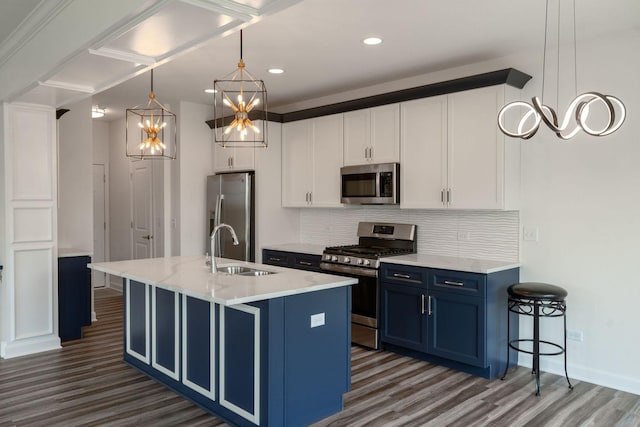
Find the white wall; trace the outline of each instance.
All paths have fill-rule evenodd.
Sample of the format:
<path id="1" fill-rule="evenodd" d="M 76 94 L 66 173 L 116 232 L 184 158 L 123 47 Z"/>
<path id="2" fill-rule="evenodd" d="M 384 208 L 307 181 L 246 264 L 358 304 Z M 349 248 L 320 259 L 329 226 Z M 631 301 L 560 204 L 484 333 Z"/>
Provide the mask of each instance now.
<path id="1" fill-rule="evenodd" d="M 203 255 L 207 250 L 204 244 L 207 232 L 206 225 L 206 177 L 213 173 L 212 153 L 213 145 L 211 131 L 205 122 L 212 117 L 212 106 L 187 102 L 180 102 L 178 115 L 179 153 L 177 160 L 180 164 L 179 195 L 180 228 L 179 233 L 181 255 Z"/>
<path id="2" fill-rule="evenodd" d="M 640 73 L 640 33 L 636 31 L 596 41 L 584 41 L 578 44 L 578 92 L 593 90 L 619 97 L 626 105 L 629 117 L 621 129 L 610 136 L 599 138 L 580 135 L 569 142 L 563 142 L 543 126 L 531 140 L 521 143 L 522 203 L 520 213 L 521 237 L 522 226 L 539 228 L 539 242 L 520 241 L 521 281 L 539 281 L 560 285 L 568 290 L 567 328 L 584 333 L 584 342 L 568 341 L 568 371 L 570 377 L 640 394 L 640 376 L 637 303 L 640 298 L 640 281 L 637 274 L 640 228 L 640 199 L 638 195 L 640 147 L 637 140 L 640 133 L 640 84 L 637 77 Z M 542 49 L 487 62 L 464 66 L 290 106 L 282 111 L 304 108 L 511 67 L 534 76 L 522 92 L 522 100 L 528 100 L 541 92 Z M 560 78 L 560 108 L 556 104 L 555 76 L 547 77 L 545 101 L 562 116 L 573 94 L 573 67 L 563 63 Z M 312 235 L 316 226 L 339 211 L 303 210 L 301 214 L 301 237 Z M 562 323 L 557 318 L 542 323 L 542 333 L 552 340 L 561 340 Z M 542 369 L 560 374 L 562 370 L 562 357 L 542 357 Z M 530 335 L 530 322 L 521 321 L 521 335 Z M 521 355 L 519 363 L 530 366 L 530 359 Z M 322 218 L 308 222 L 319 214 Z"/>
<path id="3" fill-rule="evenodd" d="M 282 125 L 278 123 L 268 122 L 268 145 L 267 149 L 255 148 L 255 208 L 256 212 L 255 225 L 256 262 L 262 262 L 262 247 L 272 244 L 277 244 L 289 242 L 295 242 L 299 240 L 299 210 L 295 209 L 282 208 L 281 203 L 282 175 L 281 158 L 281 145 Z"/>
<path id="4" fill-rule="evenodd" d="M 93 156 L 92 137 L 91 100 L 88 99 L 66 107 L 70 110 L 58 120 L 58 131 L 59 135 L 58 152 L 59 166 L 58 171 L 59 187 L 58 218 L 58 246 L 62 248 L 76 248 L 93 252 L 93 189 L 92 160 Z"/>
<path id="5" fill-rule="evenodd" d="M 110 260 L 114 261 L 131 259 L 130 228 L 131 217 L 130 194 L 130 160 L 126 157 L 125 140 L 125 119 L 109 122 L 109 169 L 110 175 L 109 198 L 109 224 Z"/>
<path id="6" fill-rule="evenodd" d="M 640 297 L 640 281 L 637 277 L 640 228 L 640 199 L 638 195 L 640 147 L 637 140 L 640 128 L 637 115 L 640 110 L 640 59 L 636 53 L 640 48 L 640 35 L 637 31 L 633 37 L 625 36 L 601 40 L 589 45 L 579 45 L 578 82 L 580 92 L 594 90 L 619 97 L 625 103 L 630 117 L 618 132 L 603 138 L 589 137 L 581 134 L 568 143 L 561 142 L 545 128 L 529 143 L 524 143 L 522 152 L 523 190 L 522 226 L 539 228 L 539 242 L 522 242 L 522 280 L 541 281 L 558 284 L 568 289 L 568 329 L 584 332 L 584 342 L 568 342 L 569 375 L 640 394 L 640 377 L 637 302 Z M 561 359 L 556 357 L 551 366 L 551 361 L 545 366 L 559 372 Z M 539 80 L 534 82 L 526 91 L 540 90 Z M 561 104 L 562 115 L 569 99 Z"/>

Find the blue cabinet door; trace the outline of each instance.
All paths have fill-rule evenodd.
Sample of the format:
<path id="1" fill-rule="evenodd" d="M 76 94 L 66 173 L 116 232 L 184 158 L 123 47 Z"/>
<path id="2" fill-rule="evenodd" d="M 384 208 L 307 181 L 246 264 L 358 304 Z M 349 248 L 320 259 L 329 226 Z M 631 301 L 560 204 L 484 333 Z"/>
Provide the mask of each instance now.
<path id="1" fill-rule="evenodd" d="M 58 258 L 58 308 L 59 334 L 61 341 L 73 340 L 82 338 L 82 328 L 91 324 L 91 290 L 90 271 L 86 265 L 91 262 L 90 256 L 77 256 L 75 257 L 64 257 Z"/>
<path id="2" fill-rule="evenodd" d="M 426 306 L 428 297 L 426 288 L 382 282 L 381 287 L 381 315 L 380 324 L 382 332 L 382 342 L 420 351 L 427 351 L 428 328 L 427 321 Z"/>
<path id="3" fill-rule="evenodd" d="M 215 347 L 215 303 L 183 295 L 182 308 L 182 382 L 188 387 L 211 400 L 215 400 L 215 368 L 216 364 Z"/>
<path id="4" fill-rule="evenodd" d="M 263 264 L 274 265 L 284 267 L 289 267 L 289 254 L 291 253 L 286 252 L 263 249 Z"/>
<path id="5" fill-rule="evenodd" d="M 261 323 L 260 308 L 245 304 L 220 307 L 219 344 L 219 401 L 222 406 L 256 424 L 260 424 L 261 414 L 260 406 L 261 380 L 260 372 L 261 358 Z"/>
<path id="6" fill-rule="evenodd" d="M 447 292 L 430 291 L 429 335 L 427 352 L 437 356 L 467 364 L 480 367 L 486 366 L 487 359 L 486 355 L 485 300 L 477 297 Z"/>
<path id="7" fill-rule="evenodd" d="M 128 354 L 147 364 L 150 364 L 150 330 L 149 311 L 150 307 L 148 285 L 137 281 L 127 279 L 125 283 L 125 323 L 126 327 L 125 334 L 125 349 Z"/>
<path id="8" fill-rule="evenodd" d="M 153 338 L 152 363 L 152 367 L 176 380 L 179 380 L 179 357 L 180 353 L 179 340 L 179 293 L 159 288 L 153 286 L 152 291 L 152 334 Z"/>

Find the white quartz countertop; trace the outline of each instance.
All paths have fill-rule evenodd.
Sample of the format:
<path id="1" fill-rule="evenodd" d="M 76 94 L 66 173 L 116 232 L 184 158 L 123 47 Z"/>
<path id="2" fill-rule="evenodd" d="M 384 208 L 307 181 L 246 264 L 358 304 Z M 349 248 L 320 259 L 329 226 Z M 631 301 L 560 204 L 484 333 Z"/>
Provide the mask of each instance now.
<path id="1" fill-rule="evenodd" d="M 451 270 L 466 272 L 487 274 L 515 268 L 519 268 L 520 264 L 515 262 L 506 262 L 489 260 L 432 255 L 420 254 L 405 255 L 382 258 L 380 262 L 432 268 Z"/>
<path id="2" fill-rule="evenodd" d="M 59 247 L 58 250 L 58 257 L 61 258 L 67 257 L 86 256 L 93 256 L 92 252 L 87 250 L 75 248 L 63 248 Z"/>
<path id="3" fill-rule="evenodd" d="M 276 272 L 277 273 L 261 276 L 252 276 L 232 275 L 220 272 L 213 274 L 205 264 L 205 256 L 179 256 L 175 257 L 156 258 L 98 263 L 92 263 L 88 266 L 95 270 L 145 283 L 224 305 L 233 305 L 322 290 L 356 284 L 357 279 L 333 275 L 252 263 L 228 259 L 216 258 L 218 268 L 230 265 L 242 265 L 247 267 Z"/>
<path id="4" fill-rule="evenodd" d="M 263 246 L 263 249 L 282 251 L 289 252 L 306 254 L 315 255 L 321 255 L 326 247 L 326 245 L 317 244 L 297 243 L 288 243 L 284 244 L 271 245 Z"/>

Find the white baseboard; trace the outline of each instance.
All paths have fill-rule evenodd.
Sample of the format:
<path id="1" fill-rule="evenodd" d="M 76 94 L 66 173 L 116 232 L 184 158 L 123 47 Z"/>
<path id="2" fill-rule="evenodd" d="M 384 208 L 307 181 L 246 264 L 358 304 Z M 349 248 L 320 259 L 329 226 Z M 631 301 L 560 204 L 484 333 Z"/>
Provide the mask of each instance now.
<path id="1" fill-rule="evenodd" d="M 123 291 L 123 281 L 121 277 L 117 276 L 110 275 L 109 277 L 110 279 L 107 285 L 108 288 L 118 291 L 122 293 Z"/>
<path id="2" fill-rule="evenodd" d="M 10 342 L 2 342 L 0 345 L 0 357 L 7 359 L 41 352 L 53 350 L 61 348 L 61 342 L 59 337 L 53 334 L 49 335 L 21 339 Z"/>
<path id="3" fill-rule="evenodd" d="M 626 376 L 594 369 L 581 365 L 572 364 L 568 363 L 567 372 L 570 380 L 574 379 L 635 394 L 640 396 L 640 380 Z M 552 373 L 557 375 L 564 376 L 564 360 L 562 356 L 552 356 L 544 357 L 540 358 L 541 371 Z M 519 356 L 518 365 L 532 369 L 532 356 L 520 354 Z"/>

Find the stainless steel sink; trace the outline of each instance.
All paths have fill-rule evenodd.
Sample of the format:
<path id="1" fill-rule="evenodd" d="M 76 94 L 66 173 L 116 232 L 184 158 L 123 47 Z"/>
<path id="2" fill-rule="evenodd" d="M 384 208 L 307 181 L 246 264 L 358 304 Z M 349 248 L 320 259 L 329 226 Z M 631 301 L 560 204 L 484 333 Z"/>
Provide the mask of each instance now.
<path id="1" fill-rule="evenodd" d="M 225 266 L 217 268 L 217 272 L 224 273 L 232 275 L 255 276 L 262 276 L 272 274 L 276 273 L 275 272 L 250 268 L 245 266 L 237 265 L 232 265 L 228 266 Z"/>

